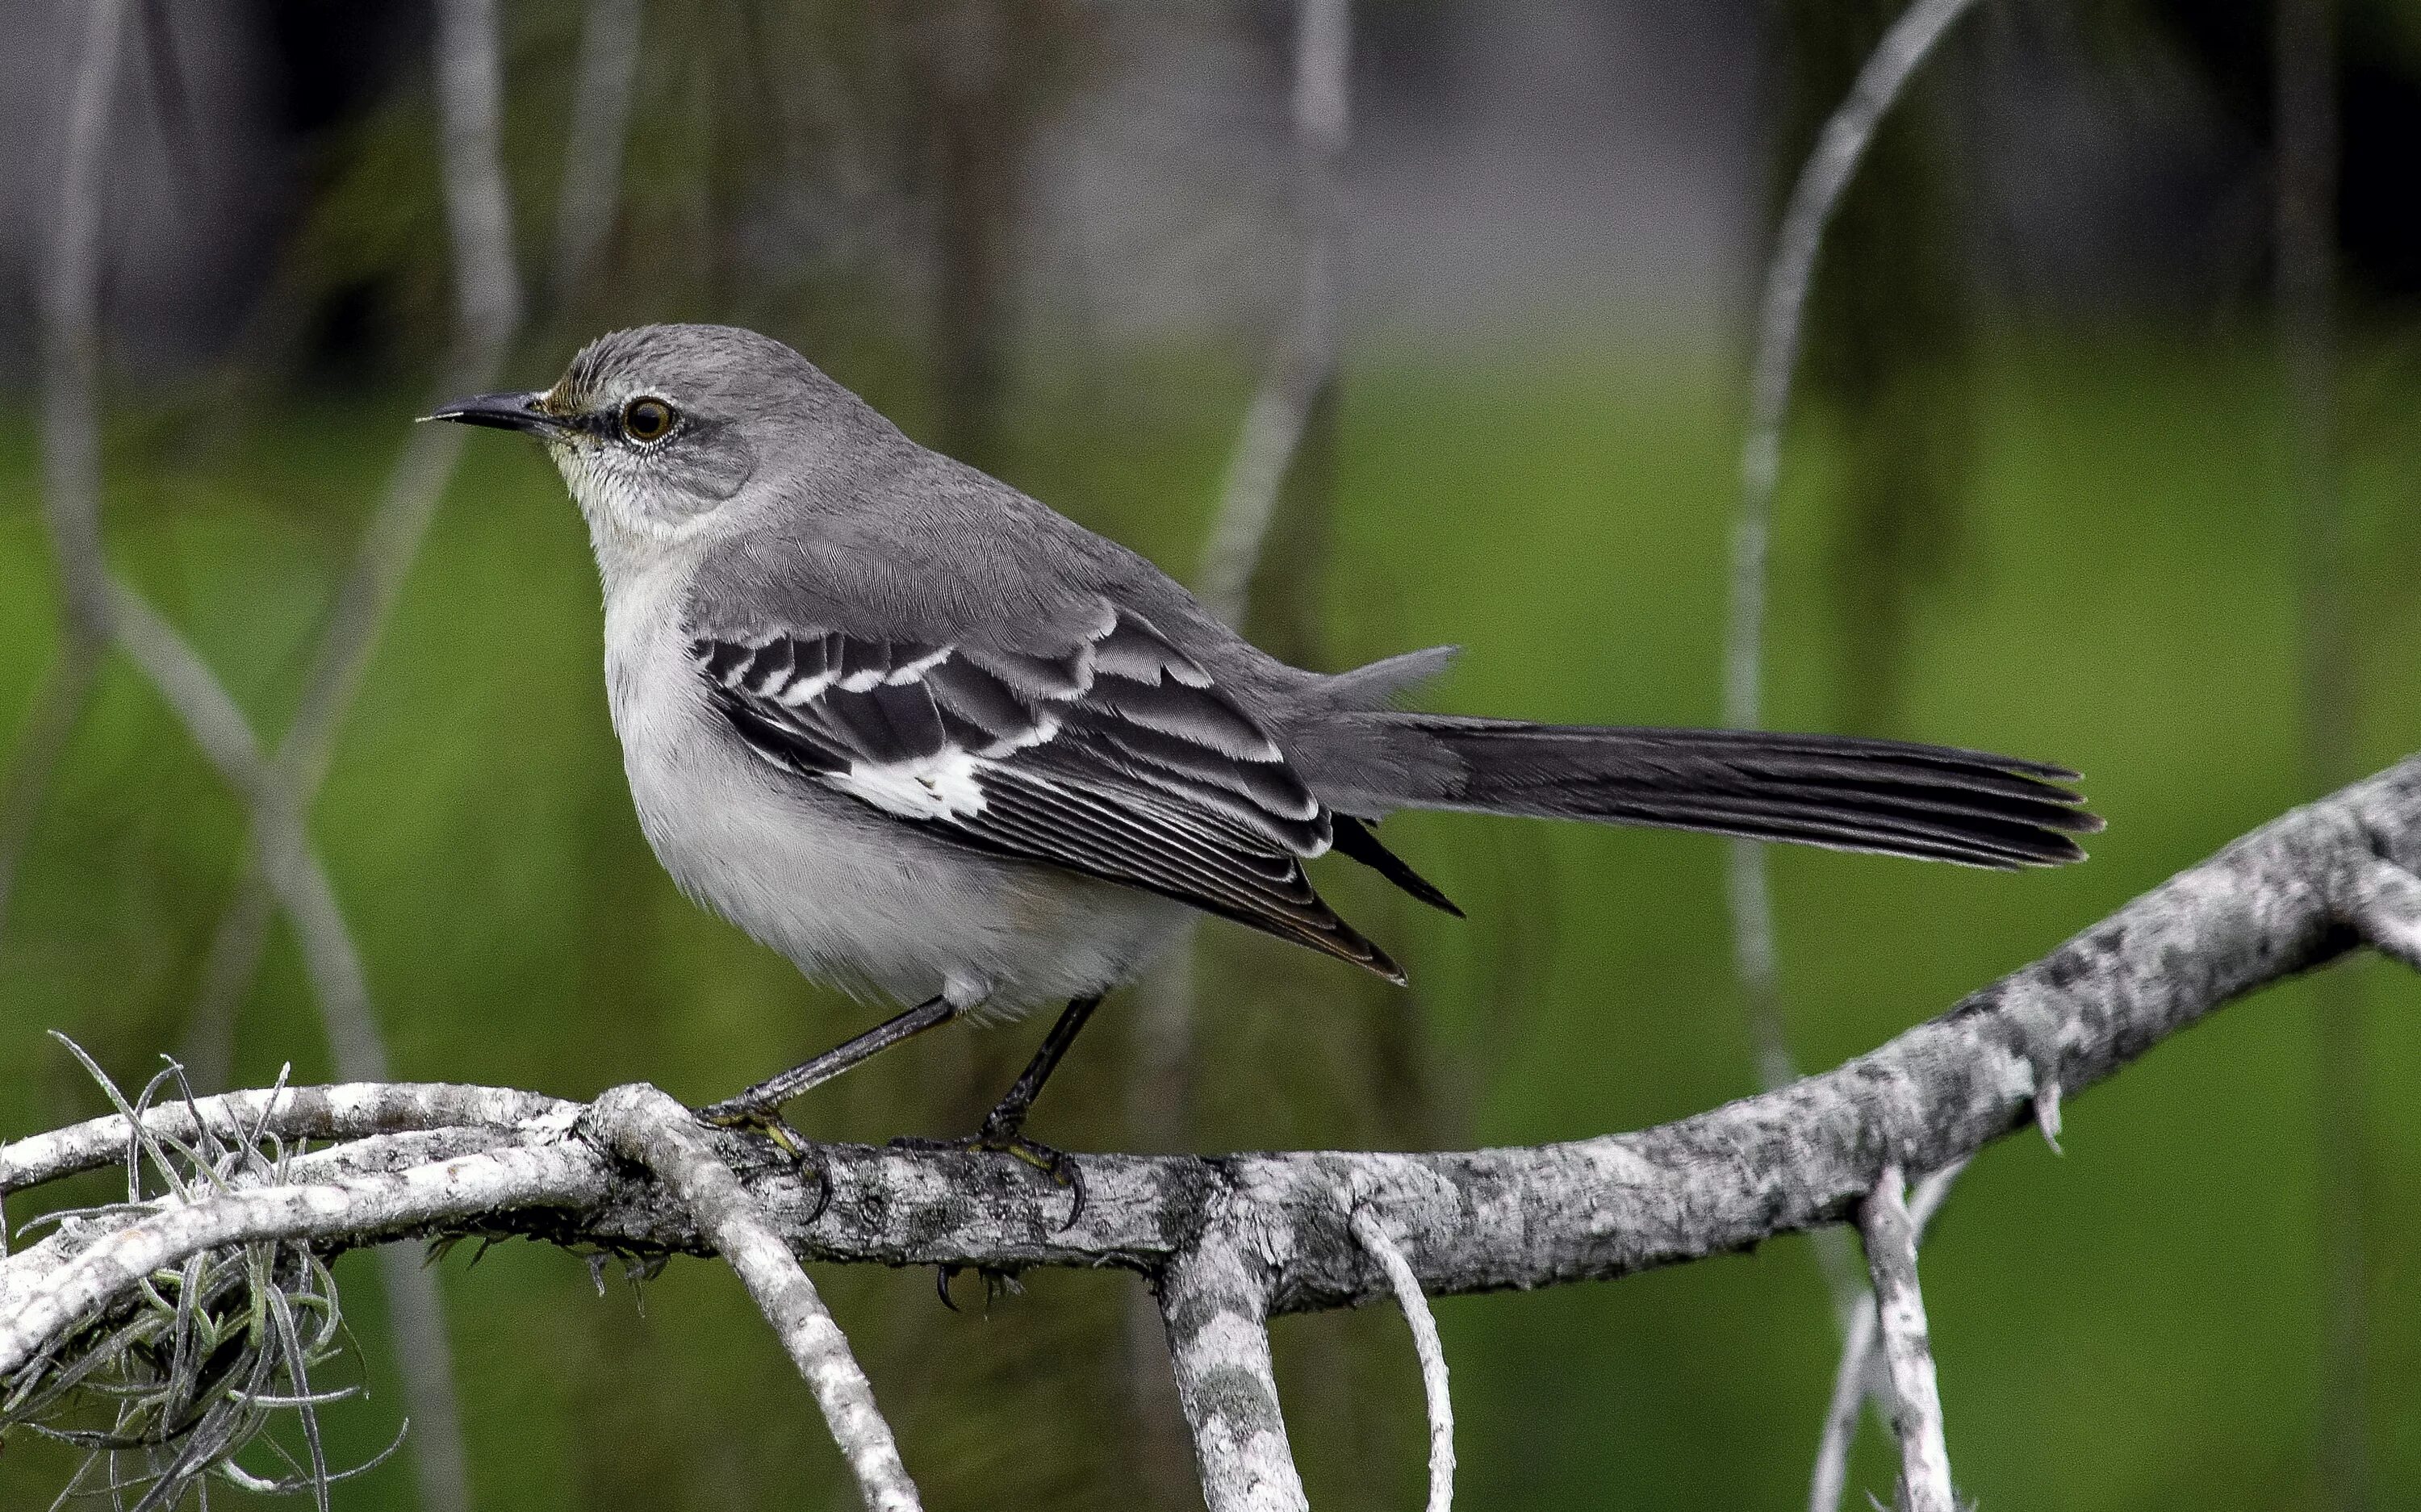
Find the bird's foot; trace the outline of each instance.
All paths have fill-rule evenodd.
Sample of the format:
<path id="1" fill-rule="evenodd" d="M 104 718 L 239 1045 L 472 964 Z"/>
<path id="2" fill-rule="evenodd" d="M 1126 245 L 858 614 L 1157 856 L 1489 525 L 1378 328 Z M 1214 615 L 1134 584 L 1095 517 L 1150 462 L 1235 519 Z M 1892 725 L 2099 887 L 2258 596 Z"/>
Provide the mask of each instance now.
<path id="1" fill-rule="evenodd" d="M 814 1185 L 816 1196 L 804 1223 L 811 1225 L 823 1212 L 833 1193 L 830 1173 L 810 1141 L 782 1117 L 777 1107 L 733 1099 L 694 1110 L 696 1118 L 711 1127 L 754 1134 L 773 1144 Z"/>
<path id="2" fill-rule="evenodd" d="M 1025 1137 L 1018 1125 L 990 1118 L 976 1135 L 953 1139 L 914 1136 L 896 1137 L 888 1143 L 896 1148 L 960 1153 L 1006 1153 L 1039 1171 L 1072 1194 L 1070 1213 L 1058 1226 L 1061 1231 L 1073 1226 L 1084 1211 L 1086 1195 L 1081 1167 L 1069 1153 Z"/>

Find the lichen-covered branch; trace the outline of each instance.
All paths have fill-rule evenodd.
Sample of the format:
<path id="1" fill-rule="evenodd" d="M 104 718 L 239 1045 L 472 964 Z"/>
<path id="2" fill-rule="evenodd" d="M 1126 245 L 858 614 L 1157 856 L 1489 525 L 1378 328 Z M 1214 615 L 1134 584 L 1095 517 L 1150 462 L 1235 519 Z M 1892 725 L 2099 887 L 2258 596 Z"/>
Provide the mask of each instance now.
<path id="1" fill-rule="evenodd" d="M 812 1393 L 856 1479 L 868 1512 L 919 1512 L 921 1502 L 902 1462 L 892 1431 L 875 1405 L 871 1388 L 836 1321 L 778 1232 L 761 1216 L 752 1196 L 723 1161 L 690 1112 L 659 1089 L 642 1084 L 613 1089 L 599 1099 L 587 1116 L 606 1147 L 651 1171 L 698 1224 L 702 1235 L 732 1268 L 778 1335 Z"/>
<path id="2" fill-rule="evenodd" d="M 2034 962 L 1835 1070 L 1658 1128 L 1555 1145 L 1429 1154 L 1313 1152 L 1203 1157 L 1081 1157 L 1087 1202 L 1071 1223 L 1064 1191 L 1008 1155 L 820 1146 L 820 1178 L 755 1135 L 694 1130 L 747 1193 L 752 1214 L 801 1258 L 1015 1270 L 1038 1265 L 1123 1266 L 1155 1281 L 1213 1510 L 1302 1505 L 1269 1368 L 1266 1319 L 1287 1312 L 1364 1304 L 1398 1291 L 1355 1225 L 1379 1224 L 1423 1293 L 1459 1295 L 1600 1279 L 1739 1250 L 1777 1235 L 1857 1218 L 1893 1169 L 1939 1171 L 2102 1079 L 2231 1000 L 2376 939 L 2409 940 L 2421 890 L 2421 757 L 2260 828 Z M 513 1234 L 628 1252 L 715 1254 L 714 1228 L 660 1177 L 617 1160 L 571 1105 L 521 1092 L 396 1083 L 236 1095 L 147 1112 L 145 1126 L 387 1142 L 354 1160 L 317 1151 L 273 1187 L 202 1191 L 84 1216 L 61 1235 L 0 1263 L 0 1386 L 82 1322 L 124 1305 L 144 1275 L 211 1248 L 265 1238 L 305 1239 L 329 1251 L 416 1235 Z M 129 1128 L 121 1117 L 0 1146 L 0 1192 L 122 1160 Z"/>
<path id="3" fill-rule="evenodd" d="M 1881 1393 L 1888 1405 L 1889 1379 L 1878 1380 L 1872 1366 L 1880 1322 L 1873 1291 L 1861 1288 L 1845 1325 L 1843 1345 L 1811 1477 L 1809 1512 L 1838 1512 L 1847 1474 L 1849 1451 L 1866 1400 Z M 1907 1204 L 1915 1234 L 1919 1240 L 1965 1164 L 1960 1162 L 1928 1175 L 1918 1184 Z"/>
<path id="4" fill-rule="evenodd" d="M 1898 1504 L 1905 1512 L 1956 1512 L 1936 1369 L 1917 1270 L 1918 1230 L 1908 1207 L 1902 1172 L 1890 1164 L 1860 1209 L 1859 1225 L 1866 1246 L 1877 1317 L 1893 1398 L 1892 1420 L 1902 1456 Z"/>
<path id="5" fill-rule="evenodd" d="M 1455 1462 L 1454 1433 L 1449 1377 L 1438 1329 L 1417 1277 L 1390 1235 L 1366 1211 L 1355 1210 L 1351 1228 L 1358 1241 L 1383 1266 L 1412 1333 L 1422 1376 L 1429 1438 L 1428 1512 L 1450 1512 Z"/>
<path id="6" fill-rule="evenodd" d="M 1160 1279 L 1161 1302 L 1180 1406 L 1191 1430 L 1208 1512 L 1308 1512 L 1307 1499 L 1293 1460 L 1278 1397 L 1267 1326 L 1270 1277 L 1247 1243 L 1223 1233 L 1177 1256 Z"/>

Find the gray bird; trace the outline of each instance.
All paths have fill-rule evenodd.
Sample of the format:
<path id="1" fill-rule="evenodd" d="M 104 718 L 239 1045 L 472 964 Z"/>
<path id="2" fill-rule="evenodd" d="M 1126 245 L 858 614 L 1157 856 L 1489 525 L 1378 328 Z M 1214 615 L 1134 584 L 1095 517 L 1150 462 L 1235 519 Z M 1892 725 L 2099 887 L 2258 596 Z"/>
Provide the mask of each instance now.
<path id="1" fill-rule="evenodd" d="M 1152 564 L 981 472 L 921 446 L 786 345 L 741 328 L 675 324 L 621 331 L 592 342 L 550 390 L 467 397 L 430 417 L 523 431 L 542 440 L 587 523 L 604 588 L 606 686 L 640 822 L 657 856 L 682 890 L 820 980 L 911 1007 L 860 1037 L 703 1112 L 711 1119 L 780 1130 L 778 1105 L 886 1047 L 962 1015 L 1012 1018 L 1049 1003 L 1068 1005 L 974 1143 L 1064 1169 L 1064 1160 L 1022 1133 L 1029 1105 L 1102 995 L 1138 974 L 1197 911 L 1217 914 L 1403 981 L 1398 966 L 1320 899 L 1303 864 L 1335 849 L 1435 908 L 1459 910 L 1376 838 L 1375 821 L 1408 806 L 1648 825 L 2008 868 L 2080 860 L 2073 835 L 2100 829 L 2058 767 L 1926 744 L 1763 732 L 1576 727 L 1407 711 L 1398 696 L 1447 663 L 1452 647 L 1415 651 L 1335 676 L 1297 669 L 1256 648 Z"/>

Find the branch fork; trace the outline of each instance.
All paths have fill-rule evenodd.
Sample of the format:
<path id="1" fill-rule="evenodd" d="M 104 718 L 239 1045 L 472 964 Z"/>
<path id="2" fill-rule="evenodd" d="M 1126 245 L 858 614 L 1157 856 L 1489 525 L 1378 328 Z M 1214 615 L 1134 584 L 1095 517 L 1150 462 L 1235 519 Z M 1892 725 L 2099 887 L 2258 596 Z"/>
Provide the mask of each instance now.
<path id="1" fill-rule="evenodd" d="M 2421 756 L 2260 829 L 2135 900 L 2040 959 L 1835 1069 L 1662 1127 L 1554 1145 L 1437 1153 L 1320 1152 L 1079 1158 L 1090 1200 L 1070 1226 L 1062 1195 L 1008 1155 L 819 1146 L 828 1188 L 762 1139 L 708 1127 L 654 1088 L 621 1088 L 586 1106 L 517 1090 L 376 1083 L 230 1094 L 139 1111 L 152 1134 L 334 1142 L 286 1161 L 273 1180 L 98 1210 L 74 1228 L 0 1260 L 0 1392 L 69 1345 L 86 1321 L 132 1305 L 147 1276 L 234 1243 L 306 1240 L 320 1256 L 404 1238 L 519 1236 L 641 1256 L 719 1254 L 740 1272 L 828 1412 L 873 1507 L 914 1506 L 914 1491 L 847 1347 L 798 1266 L 802 1259 L 1014 1271 L 1039 1265 L 1128 1268 L 1154 1283 L 1210 1512 L 1304 1506 L 1271 1365 L 1268 1320 L 1277 1315 L 1398 1299 L 1414 1321 L 1430 1401 L 1433 1493 L 1445 1459 L 1444 1364 L 1422 1324 L 1423 1298 L 1600 1280 L 1739 1250 L 1778 1234 L 1857 1223 L 1883 1303 L 1873 1326 L 1890 1364 L 1911 1488 L 1950 1504 L 1913 1264 L 1916 1227 L 1958 1162 L 1992 1139 L 2035 1125 L 2047 1086 L 2081 1092 L 2234 998 L 2374 942 L 2404 959 L 2421 915 Z M 0 1146 L 0 1194 L 121 1162 L 136 1125 L 123 1113 Z M 1930 1171 L 1912 1205 L 1901 1196 L 1902 1171 Z"/>

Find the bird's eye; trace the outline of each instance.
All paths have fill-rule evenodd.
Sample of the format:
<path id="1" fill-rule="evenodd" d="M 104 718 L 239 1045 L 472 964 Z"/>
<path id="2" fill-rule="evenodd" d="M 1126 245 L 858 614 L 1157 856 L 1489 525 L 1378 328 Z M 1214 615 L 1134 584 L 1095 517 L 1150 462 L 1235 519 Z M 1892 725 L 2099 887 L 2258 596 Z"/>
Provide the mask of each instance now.
<path id="1" fill-rule="evenodd" d="M 659 441 L 669 432 L 676 421 L 676 412 L 665 400 L 643 395 L 627 401 L 621 411 L 619 423 L 624 435 L 633 442 L 643 444 Z"/>

